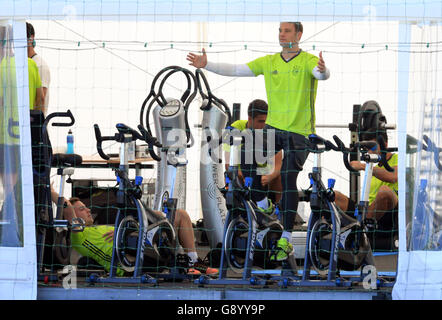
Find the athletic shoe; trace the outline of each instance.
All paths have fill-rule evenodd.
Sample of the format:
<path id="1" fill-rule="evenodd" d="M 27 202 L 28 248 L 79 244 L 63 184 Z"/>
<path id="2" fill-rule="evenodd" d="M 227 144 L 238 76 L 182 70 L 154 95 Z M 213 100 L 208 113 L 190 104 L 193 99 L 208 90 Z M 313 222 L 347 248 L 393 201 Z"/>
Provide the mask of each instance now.
<path id="1" fill-rule="evenodd" d="M 275 208 L 274 207 L 271 200 L 268 197 L 267 201 L 268 199 L 268 207 L 267 209 L 263 209 L 257 205 L 256 206 L 259 211 L 265 214 L 270 215 L 273 213 Z"/>
<path id="2" fill-rule="evenodd" d="M 201 272 L 194 268 L 193 264 L 191 261 L 190 257 L 186 254 L 177 254 L 176 259 L 176 266 L 179 268 L 184 270 L 186 274 L 194 276 L 200 276 Z"/>
<path id="3" fill-rule="evenodd" d="M 198 257 L 198 261 L 193 264 L 193 268 L 207 275 L 213 276 L 218 275 L 219 271 L 219 270 L 215 268 L 211 268 L 208 264 L 199 258 Z"/>
<path id="4" fill-rule="evenodd" d="M 188 268 L 187 270 L 187 274 L 189 275 L 196 276 L 200 276 L 201 274 L 202 273 L 198 270 L 194 268 Z"/>
<path id="5" fill-rule="evenodd" d="M 277 243 L 277 246 L 270 256 L 270 260 L 273 261 L 282 261 L 287 259 L 289 254 L 293 251 L 293 247 L 291 243 L 285 238 L 280 238 Z"/>
<path id="6" fill-rule="evenodd" d="M 370 218 L 366 218 L 364 222 L 364 223 L 368 230 L 373 231 L 377 229 L 378 228 L 376 219 Z"/>

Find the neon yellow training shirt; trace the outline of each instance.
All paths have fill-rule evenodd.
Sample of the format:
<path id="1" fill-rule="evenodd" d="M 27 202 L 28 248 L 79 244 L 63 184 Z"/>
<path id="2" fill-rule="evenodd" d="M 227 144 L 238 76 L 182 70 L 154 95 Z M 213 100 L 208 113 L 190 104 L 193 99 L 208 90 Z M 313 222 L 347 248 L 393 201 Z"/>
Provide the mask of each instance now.
<path id="1" fill-rule="evenodd" d="M 312 71 L 317 65 L 319 58 L 307 52 L 301 51 L 298 55 L 286 62 L 279 53 L 258 58 L 252 61 L 247 64 L 255 75 L 264 75 L 268 104 L 268 113 L 266 124 L 278 129 L 297 133 L 307 137 L 310 133 L 315 133 L 315 101 L 317 89 L 317 79 L 313 76 Z"/>
<path id="2" fill-rule="evenodd" d="M 379 190 L 381 186 L 385 185 L 389 187 L 398 194 L 398 182 L 393 183 L 385 182 L 373 176 L 371 182 L 369 197 L 369 205 L 371 205 L 373 201 L 374 201 Z M 387 162 L 392 169 L 398 165 L 398 154 L 393 154 L 392 156 Z"/>
<path id="3" fill-rule="evenodd" d="M 19 144 L 19 130 L 18 126 L 14 126 L 12 129 L 13 136 L 8 131 L 8 127 L 10 119 L 14 123 L 18 123 L 18 103 L 19 87 L 18 87 L 16 74 L 21 71 L 16 69 L 15 57 L 7 57 L 9 56 L 3 58 L 0 64 L 0 98 L 2 101 L 3 107 L 0 111 L 0 132 L 0 144 L 11 145 Z M 36 94 L 36 88 L 41 87 L 41 82 L 37 66 L 32 59 L 28 58 L 28 74 L 29 96 L 30 109 L 33 110 Z"/>
<path id="4" fill-rule="evenodd" d="M 37 88 L 41 88 L 42 85 L 40 76 L 38 70 L 37 63 L 36 65 L 35 61 L 30 58 L 28 58 L 28 62 L 29 82 L 29 100 L 30 110 L 33 110 L 35 106 L 36 90 Z"/>
<path id="5" fill-rule="evenodd" d="M 248 120 L 238 120 L 234 122 L 230 125 L 230 126 L 241 131 L 242 131 L 248 128 L 247 127 Z M 231 146 L 225 143 L 223 145 L 223 151 L 228 152 L 230 152 Z M 257 166 L 262 168 L 267 166 L 267 164 L 257 164 L 259 165 Z M 240 165 L 237 166 L 240 167 Z"/>
<path id="6" fill-rule="evenodd" d="M 111 263 L 112 256 L 113 242 L 106 242 L 103 236 L 106 233 L 114 230 L 114 226 L 104 225 L 95 225 L 84 228 L 83 232 L 71 232 L 71 242 L 72 248 L 82 255 L 92 258 L 105 268 L 106 271 L 109 272 Z M 124 271 L 117 267 L 117 276 L 124 276 Z"/>
<path id="7" fill-rule="evenodd" d="M 13 95 L 18 95 L 15 71 L 16 67 L 15 61 L 15 57 L 7 57 L 2 60 L 0 67 L 0 72 L 1 76 L 0 81 L 0 85 L 3 89 L 13 91 Z M 42 84 L 37 65 L 31 58 L 28 58 L 28 75 L 29 97 L 29 102 L 30 110 L 33 110 L 35 106 L 36 90 L 37 88 L 41 88 Z M 14 98 L 15 103 L 11 101 L 12 106 L 16 106 L 19 104 L 16 102 L 17 98 Z M 3 97 L 3 93 L 0 91 L 0 97 Z M 16 71 L 20 73 L 20 70 Z"/>
<path id="8" fill-rule="evenodd" d="M 233 122 L 230 126 L 241 131 L 245 130 L 247 127 L 247 120 L 238 120 L 234 122 Z M 223 151 L 228 152 L 230 152 L 230 145 L 229 145 L 225 143 L 223 145 Z"/>

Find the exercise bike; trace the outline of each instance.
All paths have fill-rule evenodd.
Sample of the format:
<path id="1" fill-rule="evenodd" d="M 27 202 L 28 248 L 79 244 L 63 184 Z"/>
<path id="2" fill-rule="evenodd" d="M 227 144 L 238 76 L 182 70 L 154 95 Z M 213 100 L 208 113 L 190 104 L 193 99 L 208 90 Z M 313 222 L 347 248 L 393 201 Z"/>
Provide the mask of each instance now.
<path id="1" fill-rule="evenodd" d="M 84 221 L 79 218 L 74 218 L 71 223 L 63 219 L 63 198 L 65 177 L 72 175 L 75 166 L 81 164 L 82 160 L 81 156 L 74 154 L 63 154 L 61 153 L 53 154 L 51 144 L 48 133 L 48 128 L 49 124 L 56 127 L 66 127 L 71 126 L 76 122 L 70 110 L 66 112 L 59 112 L 51 113 L 45 118 L 42 112 L 30 110 L 33 169 L 34 195 L 36 219 L 37 263 L 37 277 L 39 281 L 58 281 L 58 276 L 54 270 L 67 265 L 70 263 L 71 248 L 70 241 L 70 232 L 82 232 L 84 228 Z M 51 167 L 57 167 L 57 173 L 60 177 L 60 189 L 55 218 L 53 213 L 50 184 L 50 175 Z M 69 122 L 50 122 L 57 118 L 61 119 L 67 118 Z M 49 264 L 49 273 L 44 267 Z"/>
<path id="2" fill-rule="evenodd" d="M 185 209 L 186 201 L 186 170 L 187 164 L 186 153 L 186 149 L 193 146 L 194 140 L 189 127 L 188 118 L 189 106 L 194 99 L 197 93 L 197 87 L 195 75 L 187 69 L 176 66 L 169 66 L 164 68 L 154 77 L 149 94 L 143 102 L 140 113 L 140 127 L 150 135 L 152 131 L 150 124 L 151 117 L 153 119 L 156 135 L 161 145 L 157 155 L 154 149 L 150 150 L 153 158 L 158 161 L 157 170 L 157 177 L 155 183 L 155 190 L 154 209 L 166 213 L 167 218 L 173 223 L 174 219 L 174 213 L 178 208 Z M 179 99 L 169 98 L 165 98 L 163 93 L 165 85 L 169 77 L 177 73 L 182 73 L 186 78 L 187 84 L 187 88 Z M 181 257 L 185 260 L 186 256 L 180 253 L 176 255 L 178 264 Z M 157 89 L 155 88 L 161 75 L 164 75 Z M 192 274 L 186 277 L 184 274 L 181 278 L 193 278 Z M 181 252 L 181 248 L 177 248 L 177 252 Z"/>
<path id="3" fill-rule="evenodd" d="M 157 280 L 143 271 L 145 258 L 155 261 L 155 266 L 167 265 L 175 255 L 175 247 L 176 237 L 174 228 L 168 219 L 157 215 L 140 201 L 142 193 L 140 187 L 143 177 L 137 176 L 134 181 L 129 180 L 128 169 L 128 153 L 129 143 L 139 140 L 145 141 L 151 148 L 153 145 L 160 146 L 156 139 L 140 128 L 141 133 L 119 122 L 116 126 L 118 132 L 113 136 L 102 136 L 98 124 L 94 125 L 98 153 L 105 160 L 111 159 L 103 150 L 102 141 L 116 141 L 120 143 L 120 164 L 118 168 L 114 169 L 119 187 L 117 193 L 117 203 L 118 211 L 115 223 L 111 264 L 108 277 L 98 277 L 95 273 L 89 277 L 89 281 L 93 283 L 147 283 L 156 284 Z M 117 277 L 117 267 L 119 267 L 132 277 Z"/>
<path id="4" fill-rule="evenodd" d="M 335 195 L 333 190 L 335 179 L 329 179 L 327 189 L 322 181 L 321 156 L 323 152 L 332 150 L 342 152 L 345 166 L 349 171 L 357 171 L 350 166 L 348 157 L 351 152 L 337 136 L 333 136 L 337 145 L 314 134 L 309 136 L 309 151 L 315 155 L 313 169 L 309 176 L 311 185 L 309 189 L 304 191 L 312 209 L 308 225 L 307 238 L 304 267 L 301 281 L 285 278 L 279 284 L 284 287 L 291 286 L 351 286 L 353 281 L 362 281 L 366 275 L 363 266 L 374 266 L 375 262 L 367 235 L 366 214 L 368 207 L 368 197 L 374 163 L 381 162 L 387 170 L 394 171 L 387 163 L 385 148 L 382 138 L 378 139 L 382 151 L 381 156 L 367 152 L 376 146 L 376 142 L 370 141 L 362 141 L 355 144 L 355 148 L 361 152 L 361 160 L 367 163 L 364 177 L 363 196 L 352 218 L 334 204 Z M 345 280 L 339 275 L 339 270 L 355 271 L 361 268 L 361 276 Z M 312 269 L 316 272 L 317 276 L 312 275 Z"/>
<path id="5" fill-rule="evenodd" d="M 193 139 L 188 122 L 188 107 L 195 97 L 197 92 L 195 75 L 188 70 L 184 68 L 176 66 L 169 66 L 160 70 L 152 81 L 151 90 L 142 105 L 140 113 L 140 126 L 152 137 L 152 132 L 150 124 L 151 113 L 153 113 L 154 124 L 158 140 L 161 145 L 160 153 L 157 155 L 152 145 L 149 150 L 153 159 L 159 162 L 157 169 L 157 175 L 155 186 L 154 210 L 165 212 L 172 223 L 174 219 L 170 212 L 179 208 L 185 209 L 186 205 L 186 149 L 193 145 Z M 180 99 L 165 98 L 163 94 L 163 88 L 168 78 L 178 72 L 184 74 L 187 81 L 187 88 Z M 165 74 L 156 93 L 155 87 L 161 75 Z M 156 108 L 152 109 L 156 102 Z"/>
<path id="6" fill-rule="evenodd" d="M 246 177 L 244 185 L 238 176 L 238 166 L 241 162 L 241 144 L 245 141 L 243 136 L 230 136 L 231 149 L 228 173 L 226 179 L 229 188 L 223 190 L 228 211 L 224 226 L 224 235 L 221 253 L 220 273 L 218 279 L 210 279 L 206 276 L 201 276 L 195 283 L 201 286 L 210 284 L 219 285 L 235 284 L 240 285 L 267 285 L 270 281 L 278 279 L 266 276 L 260 277 L 252 275 L 252 266 L 274 269 L 277 265 L 270 261 L 270 256 L 282 234 L 283 227 L 275 215 L 270 215 L 260 211 L 251 199 L 251 191 L 252 181 L 251 177 Z M 290 266 L 284 266 L 284 270 L 296 271 L 296 262 L 292 253 L 287 262 Z M 241 274 L 241 279 L 227 277 L 228 269 Z"/>

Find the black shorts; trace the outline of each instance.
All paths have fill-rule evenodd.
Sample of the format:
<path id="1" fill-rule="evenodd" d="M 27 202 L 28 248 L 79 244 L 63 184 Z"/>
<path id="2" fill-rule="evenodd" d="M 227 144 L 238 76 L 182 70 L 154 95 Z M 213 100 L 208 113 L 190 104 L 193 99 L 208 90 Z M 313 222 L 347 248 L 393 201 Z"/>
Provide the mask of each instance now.
<path id="1" fill-rule="evenodd" d="M 378 229 L 387 231 L 397 230 L 398 222 L 398 206 L 397 206 L 393 209 L 388 211 L 377 221 Z M 354 213 L 356 208 L 356 204 L 353 200 L 349 199 L 348 200 L 348 207 L 346 213 L 352 217 Z"/>

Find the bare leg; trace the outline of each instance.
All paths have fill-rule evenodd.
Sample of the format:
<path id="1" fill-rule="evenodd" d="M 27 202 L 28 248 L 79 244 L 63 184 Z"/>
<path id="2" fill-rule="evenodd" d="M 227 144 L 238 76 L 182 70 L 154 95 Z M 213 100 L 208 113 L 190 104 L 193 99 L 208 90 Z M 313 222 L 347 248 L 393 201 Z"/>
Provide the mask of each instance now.
<path id="1" fill-rule="evenodd" d="M 192 223 L 190 218 L 188 214 L 185 210 L 177 209 L 174 224 L 175 229 L 177 230 L 178 234 L 179 241 L 185 252 L 196 252 L 194 235 Z"/>
<path id="2" fill-rule="evenodd" d="M 282 196 L 282 188 L 281 175 L 278 175 L 278 178 L 277 178 L 273 180 L 269 183 L 269 191 L 274 193 L 275 195 L 275 203 L 278 203 L 280 200 Z"/>
<path id="3" fill-rule="evenodd" d="M 174 226 L 178 233 L 179 241 L 184 250 L 190 259 L 191 264 L 192 268 L 188 271 L 195 275 L 199 275 L 202 273 L 209 275 L 214 275 L 218 274 L 218 269 L 207 267 L 205 263 L 200 260 L 196 251 L 195 245 L 195 241 L 192 223 L 188 214 L 185 210 L 179 209 L 176 212 L 176 213 Z"/>
<path id="4" fill-rule="evenodd" d="M 186 253 L 191 252 L 196 252 L 194 235 L 192 223 L 188 214 L 185 210 L 177 209 L 174 222 L 174 227 L 177 233 L 179 241 L 181 245 Z M 158 211 L 154 211 L 158 216 L 165 217 L 165 213 Z"/>
<path id="5" fill-rule="evenodd" d="M 349 198 L 344 195 L 338 191 L 335 190 L 335 204 L 343 211 L 347 211 L 348 209 L 349 202 Z"/>
<path id="6" fill-rule="evenodd" d="M 392 189 L 387 186 L 381 186 L 377 194 L 375 199 L 369 207 L 367 214 L 367 218 L 374 218 L 378 221 L 387 212 L 394 209 L 398 203 L 398 198 L 396 194 Z"/>

